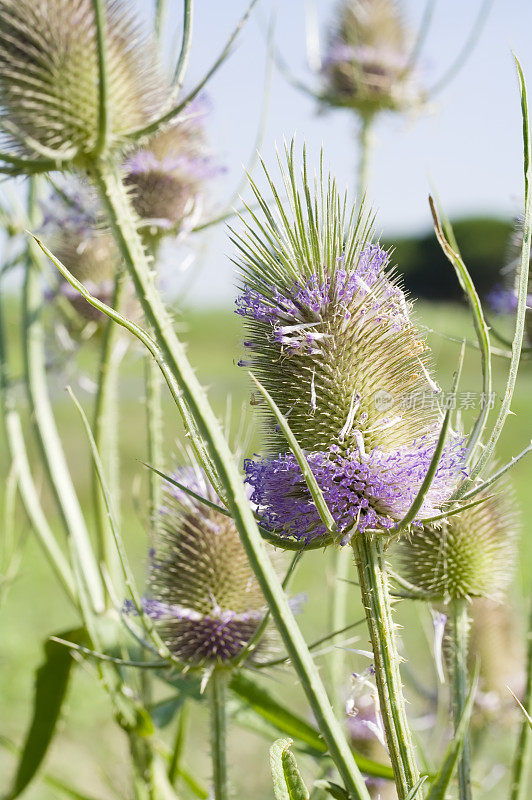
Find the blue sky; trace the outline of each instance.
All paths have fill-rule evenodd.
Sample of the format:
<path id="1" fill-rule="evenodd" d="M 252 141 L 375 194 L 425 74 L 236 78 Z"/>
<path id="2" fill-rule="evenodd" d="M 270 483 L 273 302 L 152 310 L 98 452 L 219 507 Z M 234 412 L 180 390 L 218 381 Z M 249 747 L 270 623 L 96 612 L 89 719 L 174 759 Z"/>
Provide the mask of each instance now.
<path id="1" fill-rule="evenodd" d="M 461 73 L 431 103 L 428 112 L 408 117 L 385 115 L 377 122 L 369 195 L 378 212 L 378 227 L 387 237 L 430 227 L 427 197 L 432 181 L 449 215 L 487 213 L 510 216 L 520 212 L 522 192 L 522 154 L 519 94 L 511 50 L 517 52 L 532 88 L 532 4 L 526 0 L 496 0 L 475 50 Z M 227 170 L 215 189 L 211 204 L 218 208 L 236 186 L 252 151 L 260 114 L 266 55 L 265 32 L 273 10 L 276 14 L 276 42 L 292 70 L 308 82 L 312 81 L 305 54 L 305 0 L 260 0 L 258 8 L 242 33 L 236 51 L 211 82 L 207 91 L 213 107 L 208 123 L 210 144 Z M 275 144 L 296 134 L 299 141 L 305 141 L 315 163 L 321 147 L 340 184 L 354 187 L 357 158 L 356 125 L 351 112 L 339 111 L 318 115 L 314 100 L 295 89 L 275 69 L 262 151 L 267 162 L 273 164 Z M 480 0 L 440 0 L 436 5 L 430 32 L 420 59 L 421 76 L 427 86 L 433 85 L 448 67 L 463 44 L 480 7 Z M 244 6 L 245 2 L 205 0 L 197 3 L 193 47 L 187 82 L 191 87 L 216 56 Z M 222 226 L 196 245 L 199 255 L 193 270 L 201 267 L 188 297 L 195 302 L 226 303 L 234 295 L 230 245 Z M 418 0 L 404 2 L 406 16 L 414 30 L 426 4 Z M 336 5 L 328 0 L 317 0 L 322 33 Z M 178 22 L 180 3 L 168 3 L 172 8 L 166 23 L 170 41 Z M 176 251 L 166 255 L 173 272 L 180 257 Z"/>

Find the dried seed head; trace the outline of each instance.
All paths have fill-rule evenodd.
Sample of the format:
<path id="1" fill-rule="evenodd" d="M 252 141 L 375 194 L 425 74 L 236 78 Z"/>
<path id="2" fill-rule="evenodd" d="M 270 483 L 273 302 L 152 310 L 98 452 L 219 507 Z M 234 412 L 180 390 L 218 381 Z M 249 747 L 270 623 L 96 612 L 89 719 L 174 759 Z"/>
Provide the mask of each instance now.
<path id="1" fill-rule="evenodd" d="M 205 110 L 204 104 L 197 102 L 189 105 L 186 111 L 170 126 L 157 133 L 138 150 L 129 157 L 125 165 L 126 175 L 125 182 L 130 186 L 133 205 L 143 223 L 148 223 L 150 234 L 154 236 L 178 232 L 198 218 L 201 209 L 206 180 L 218 172 L 206 145 L 203 121 Z"/>
<path id="2" fill-rule="evenodd" d="M 478 497 L 486 497 L 484 502 L 449 518 L 439 525 L 428 525 L 414 531 L 402 541 L 399 551 L 402 568 L 406 578 L 430 597 L 446 602 L 460 598 L 485 597 L 495 599 L 499 598 L 509 583 L 515 563 L 518 532 L 518 521 L 513 494 L 510 486 L 506 484 L 500 493 L 489 497 L 489 489 Z"/>
<path id="3" fill-rule="evenodd" d="M 229 664 L 236 659 L 250 642 L 265 616 L 265 601 L 251 568 L 233 521 L 225 515 L 210 508 L 181 490 L 167 484 L 157 532 L 150 558 L 150 566 L 148 583 L 149 597 L 145 602 L 145 609 L 156 621 L 160 634 L 173 654 L 185 664 L 199 666 L 210 663 Z M 175 479 L 217 505 L 220 501 L 201 473 L 194 468 L 184 468 L 175 473 Z M 253 652 L 252 659 L 260 655 L 260 649 Z"/>
<path id="4" fill-rule="evenodd" d="M 430 376 L 426 345 L 411 320 L 411 307 L 389 265 L 389 254 L 370 240 L 370 228 L 364 213 L 357 220 L 339 197 L 333 180 L 319 182 L 312 197 L 305 174 L 299 191 L 291 153 L 284 184 L 293 218 L 278 199 L 277 217 L 272 214 L 256 189 L 265 217 L 236 237 L 243 288 L 236 302 L 236 312 L 245 318 L 247 359 L 239 363 L 250 367 L 286 417 L 319 482 L 340 530 L 392 527 L 408 509 L 421 484 L 433 454 L 441 419 L 437 401 L 438 388 Z M 299 538 L 314 538 L 325 533 L 294 457 L 267 406 L 261 403 L 267 458 L 245 462 L 246 474 L 266 526 Z M 462 442 L 452 435 L 420 514 L 426 516 L 447 498 L 459 476 L 462 463 Z M 413 402 L 422 397 L 428 402 Z"/>
<path id="5" fill-rule="evenodd" d="M 385 110 L 401 111 L 421 103 L 422 97 L 409 64 L 408 37 L 397 0 L 344 0 L 339 8 L 337 21 L 332 30 L 322 71 L 326 84 L 326 100 L 331 104 L 351 107 L 366 115 Z"/>
<path id="6" fill-rule="evenodd" d="M 93 3 L 89 0 L 0 0 L 0 97 L 2 126 L 7 131 L 9 143 L 17 152 L 34 158 L 64 152 L 73 157 L 91 152 L 97 140 L 99 99 L 98 94 L 99 76 Z M 112 137 L 115 141 L 127 132 L 148 123 L 162 103 L 161 88 L 163 84 L 156 60 L 153 44 L 143 33 L 124 0 L 107 0 L 105 6 L 108 85 L 108 110 Z"/>

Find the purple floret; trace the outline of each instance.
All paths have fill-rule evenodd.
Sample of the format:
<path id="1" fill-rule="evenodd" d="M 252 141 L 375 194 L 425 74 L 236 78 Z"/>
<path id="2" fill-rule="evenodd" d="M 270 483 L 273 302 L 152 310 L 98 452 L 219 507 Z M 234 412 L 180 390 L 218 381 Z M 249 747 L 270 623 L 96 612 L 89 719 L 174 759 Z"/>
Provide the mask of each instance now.
<path id="1" fill-rule="evenodd" d="M 487 296 L 487 301 L 495 313 L 500 314 L 508 314 L 517 312 L 518 302 L 517 291 L 505 288 L 501 286 L 496 286 Z M 532 309 L 532 292 L 527 295 L 526 307 Z"/>
<path id="2" fill-rule="evenodd" d="M 334 445 L 328 452 L 307 453 L 307 459 L 340 532 L 344 537 L 342 542 L 347 542 L 355 529 L 362 531 L 368 528 L 390 529 L 405 515 L 414 500 L 428 469 L 436 444 L 423 437 L 411 447 L 388 452 L 376 449 L 365 455 L 350 450 L 344 457 Z M 295 457 L 290 452 L 271 459 L 247 459 L 244 465 L 246 480 L 253 489 L 251 499 L 257 506 L 262 525 L 269 530 L 274 530 L 299 540 L 312 540 L 326 535 L 326 529 L 320 519 Z M 418 518 L 436 515 L 442 503 L 448 499 L 463 471 L 464 455 L 463 440 L 457 440 L 445 447 L 433 482 L 418 514 Z"/>
<path id="3" fill-rule="evenodd" d="M 342 266 L 343 258 L 338 259 L 338 265 L 332 276 L 321 279 L 316 275 L 311 276 L 304 284 L 296 282 L 283 294 L 273 285 L 266 295 L 247 286 L 236 300 L 236 314 L 272 325 L 272 338 L 290 352 L 312 352 L 314 345 L 325 334 L 312 329 L 326 317 L 340 315 L 347 323 L 351 318 L 350 306 L 356 300 L 361 301 L 375 290 L 376 284 L 380 281 L 372 306 L 377 311 L 385 305 L 389 306 L 384 314 L 398 329 L 408 323 L 408 313 L 403 292 L 391 281 L 382 280 L 385 270 L 389 263 L 389 254 L 377 244 L 371 244 L 362 251 L 355 269 L 349 272 Z"/>

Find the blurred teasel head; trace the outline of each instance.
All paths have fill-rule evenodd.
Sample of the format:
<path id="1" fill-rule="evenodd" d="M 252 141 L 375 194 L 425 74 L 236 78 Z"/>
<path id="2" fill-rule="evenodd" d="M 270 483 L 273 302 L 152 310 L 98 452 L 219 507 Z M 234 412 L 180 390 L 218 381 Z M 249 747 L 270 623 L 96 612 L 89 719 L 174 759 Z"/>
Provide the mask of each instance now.
<path id="1" fill-rule="evenodd" d="M 126 184 L 131 187 L 132 202 L 145 230 L 154 238 L 168 233 L 177 233 L 191 226 L 201 213 L 206 181 L 216 175 L 218 170 L 207 147 L 204 127 L 205 101 L 195 101 L 169 126 L 153 135 L 141 148 L 129 155 L 125 164 Z"/>
<path id="2" fill-rule="evenodd" d="M 90 0 L 0 0 L 0 118 L 8 147 L 15 153 L 32 158 L 51 158 L 82 159 L 93 152 L 97 141 L 99 113 L 99 70 L 94 3 Z M 107 112 L 109 116 L 111 141 L 117 142 L 127 133 L 149 122 L 160 107 L 163 98 L 161 74 L 156 61 L 153 44 L 143 31 L 125 0 L 106 0 L 104 4 L 105 22 L 105 58 L 107 73 Z"/>
<path id="3" fill-rule="evenodd" d="M 266 612 L 265 602 L 232 519 L 201 502 L 177 487 L 167 483 L 151 552 L 148 582 L 148 596 L 144 602 L 145 611 L 155 620 L 159 632 L 171 652 L 187 666 L 231 666 L 243 653 L 259 629 Z M 211 503 L 219 505 L 220 501 L 201 471 L 195 467 L 184 467 L 174 474 L 176 480 Z M 263 639 L 249 651 L 250 661 L 260 660 Z"/>
<path id="4" fill-rule="evenodd" d="M 502 480 L 502 486 L 493 495 L 488 488 L 479 494 L 480 503 L 448 518 L 440 523 L 416 528 L 399 545 L 399 556 L 404 576 L 430 599 L 448 602 L 458 599 L 480 597 L 500 600 L 511 578 L 515 564 L 519 524 L 513 493 L 510 485 Z"/>
<path id="5" fill-rule="evenodd" d="M 287 170 L 281 165 L 288 201 L 281 200 L 282 193 L 266 174 L 278 206 L 273 214 L 254 182 L 253 188 L 264 217 L 260 220 L 255 212 L 241 235 L 234 232 L 242 290 L 236 301 L 236 312 L 245 318 L 247 357 L 239 363 L 250 368 L 284 414 L 321 488 L 344 543 L 356 530 L 392 528 L 406 514 L 423 481 L 436 446 L 442 417 L 437 398 L 439 390 L 431 376 L 427 348 L 411 317 L 412 309 L 389 262 L 389 254 L 371 238 L 372 226 L 365 211 L 357 215 L 341 198 L 331 177 L 320 174 L 313 194 L 310 190 L 305 158 L 300 189 L 292 151 L 287 154 Z M 304 541 L 326 535 L 298 464 L 267 405 L 262 403 L 266 456 L 245 461 L 245 472 L 264 527 Z M 463 461 L 463 440 L 451 433 L 419 515 L 430 516 L 449 497 L 459 478 Z"/>
<path id="6" fill-rule="evenodd" d="M 330 32 L 329 41 L 322 68 L 322 73 L 325 84 L 325 100 L 331 105 L 351 107 L 366 117 L 383 110 L 404 111 L 422 102 L 422 95 L 409 64 L 409 39 L 397 0 L 343 0 L 338 9 L 337 18 Z"/>
<path id="7" fill-rule="evenodd" d="M 47 199 L 44 210 L 43 231 L 45 237 L 50 243 L 58 259 L 67 266 L 70 272 L 94 295 L 107 304 L 112 304 L 116 276 L 120 265 L 120 256 L 112 235 L 104 226 L 101 212 L 96 196 L 86 183 L 72 181 Z M 87 303 L 77 290 L 61 277 L 58 291 L 66 297 L 79 314 L 86 319 L 98 321 L 106 318 L 102 314 Z"/>

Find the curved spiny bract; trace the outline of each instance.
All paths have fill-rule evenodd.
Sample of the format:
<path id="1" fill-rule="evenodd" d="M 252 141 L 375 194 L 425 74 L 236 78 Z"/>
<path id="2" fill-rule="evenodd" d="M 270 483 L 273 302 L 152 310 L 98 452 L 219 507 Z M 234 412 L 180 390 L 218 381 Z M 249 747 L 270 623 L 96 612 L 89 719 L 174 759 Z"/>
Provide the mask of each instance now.
<path id="1" fill-rule="evenodd" d="M 18 154 L 32 158 L 67 153 L 69 159 L 82 158 L 93 151 L 98 137 L 99 97 L 99 75 L 94 10 L 92 0 L 0 0 L 0 88 L 1 122 L 7 134 L 7 144 Z M 106 57 L 108 84 L 108 107 L 111 140 L 117 142 L 128 132 L 149 122 L 163 102 L 161 73 L 157 64 L 153 44 L 144 33 L 124 0 L 108 0 L 105 4 L 106 26 Z"/>
<path id="2" fill-rule="evenodd" d="M 200 502 L 178 488 L 165 483 L 163 503 L 151 552 L 148 585 L 149 597 L 144 600 L 145 611 L 154 619 L 161 636 L 175 657 L 191 667 L 213 664 L 229 666 L 240 656 L 259 628 L 266 611 L 264 598 L 254 575 L 232 519 Z M 176 480 L 213 503 L 219 503 L 219 499 L 200 471 L 191 467 L 180 469 L 175 475 Z M 250 653 L 251 660 L 261 658 L 261 644 Z"/>
<path id="3" fill-rule="evenodd" d="M 515 565 L 519 525 L 514 496 L 509 483 L 502 481 L 502 490 L 493 496 L 489 496 L 489 489 L 479 495 L 479 499 L 485 497 L 484 502 L 450 517 L 437 525 L 427 525 L 415 530 L 400 543 L 399 556 L 403 573 L 410 582 L 423 591 L 426 597 L 447 602 L 464 598 L 483 597 L 497 600 L 501 598 L 511 579 Z"/>
<path id="4" fill-rule="evenodd" d="M 330 105 L 354 108 L 362 114 L 370 116 L 382 110 L 402 111 L 420 104 L 423 98 L 409 64 L 410 50 L 409 36 L 397 0 L 345 0 L 339 6 L 336 20 L 332 26 L 322 69 L 325 92 L 323 99 Z"/>
<path id="5" fill-rule="evenodd" d="M 334 181 L 320 177 L 312 197 L 305 169 L 302 190 L 298 189 L 291 152 L 285 181 L 288 215 L 272 182 L 268 179 L 277 199 L 277 215 L 271 213 L 254 186 L 264 217 L 255 216 L 241 235 L 233 236 L 239 252 L 242 292 L 236 302 L 236 312 L 245 318 L 247 357 L 238 363 L 251 369 L 287 419 L 320 484 L 339 529 L 389 528 L 407 512 L 426 474 L 438 436 L 442 416 L 437 397 L 440 390 L 431 378 L 427 347 L 411 319 L 411 306 L 389 266 L 389 254 L 370 239 L 371 229 L 366 211 L 356 218 L 339 196 Z M 266 404 L 260 404 L 267 459 L 245 462 L 247 478 L 266 527 L 280 524 L 287 534 L 301 538 L 320 536 L 324 532 L 295 459 L 287 451 L 286 442 Z M 462 467 L 462 442 L 452 433 L 420 514 L 427 516 L 448 498 Z"/>

